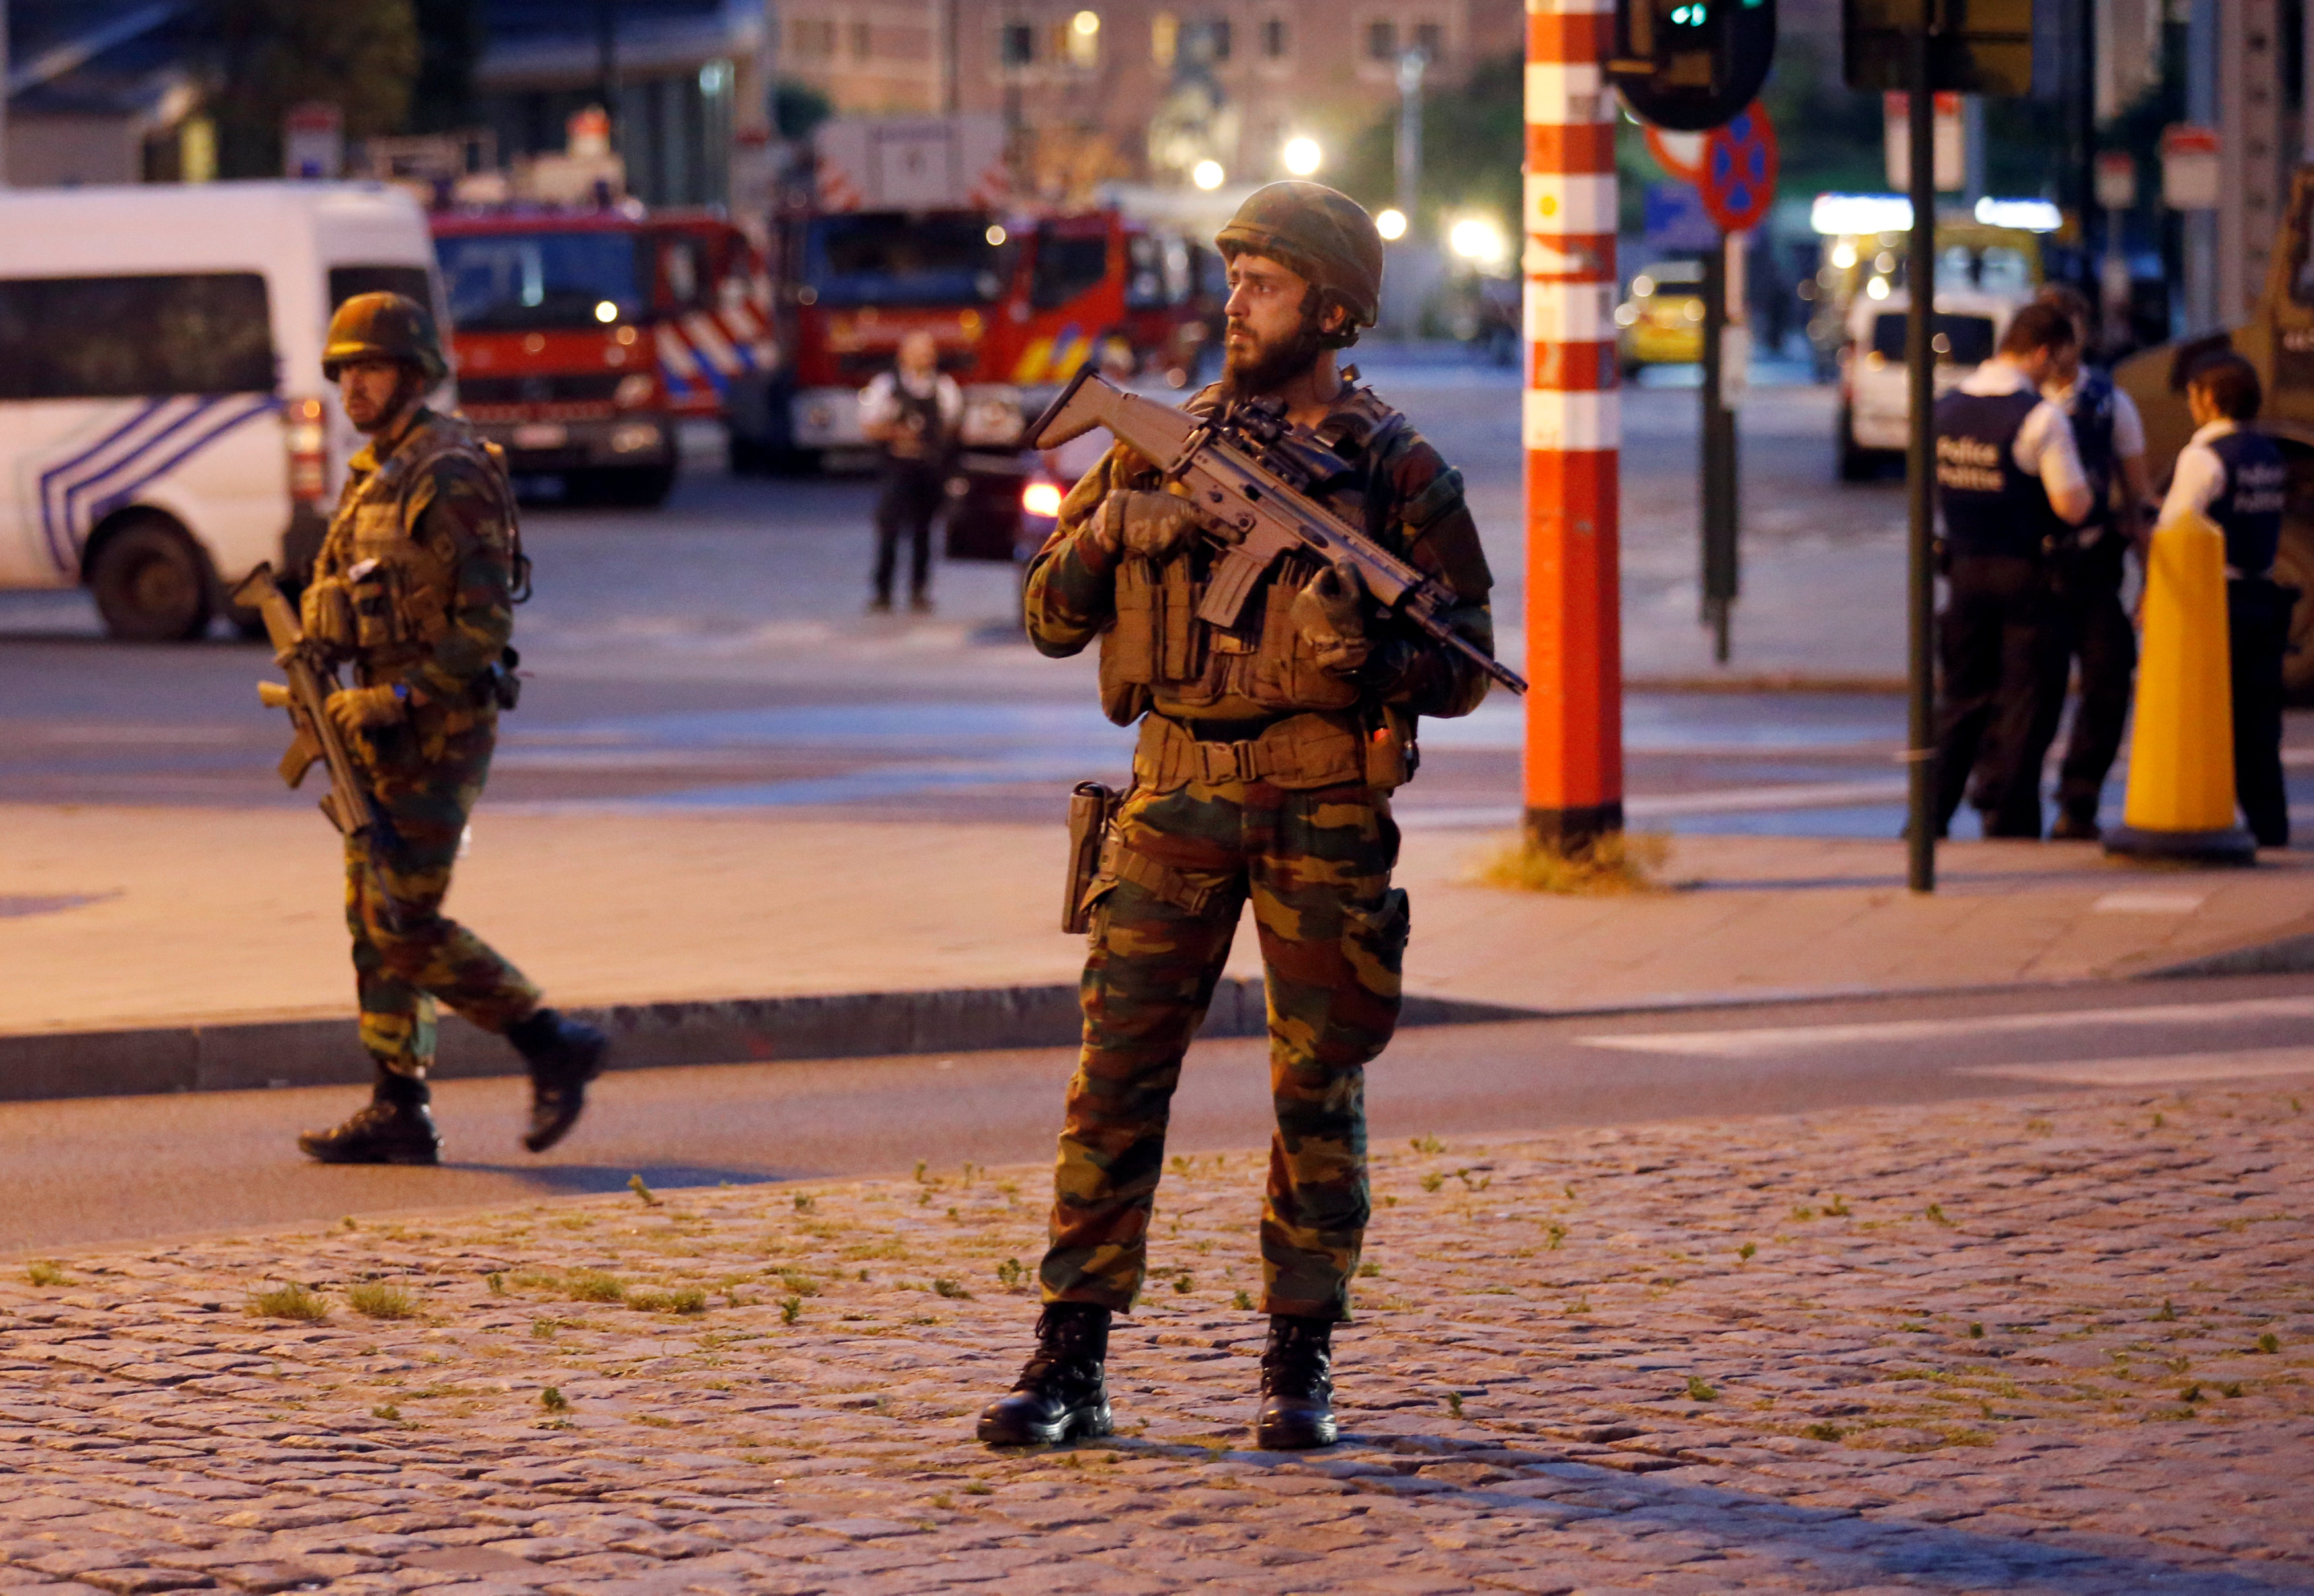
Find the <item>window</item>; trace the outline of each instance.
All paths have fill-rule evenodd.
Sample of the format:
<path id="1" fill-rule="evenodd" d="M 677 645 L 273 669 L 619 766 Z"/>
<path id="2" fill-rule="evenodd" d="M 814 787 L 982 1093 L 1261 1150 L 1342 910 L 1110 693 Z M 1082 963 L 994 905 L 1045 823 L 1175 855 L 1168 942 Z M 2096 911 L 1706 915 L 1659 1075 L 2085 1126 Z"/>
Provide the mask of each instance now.
<path id="1" fill-rule="evenodd" d="M 1158 67 L 1170 69 L 1174 64 L 1179 48 L 1179 22 L 1174 14 L 1169 12 L 1159 12 L 1153 16 L 1151 27 L 1152 60 Z"/>
<path id="2" fill-rule="evenodd" d="M 127 398 L 273 392 L 278 384 L 267 292 L 262 276 L 252 273 L 0 280 L 0 400 Z"/>
<path id="3" fill-rule="evenodd" d="M 328 295 L 332 310 L 357 295 L 374 292 L 395 293 L 411 299 L 431 312 L 434 306 L 431 274 L 424 267 L 402 265 L 350 265 L 332 267 L 328 273 Z"/>
<path id="4" fill-rule="evenodd" d="M 851 22 L 849 30 L 852 57 L 854 61 L 864 62 L 870 59 L 873 53 L 872 24 L 863 20 Z"/>
<path id="5" fill-rule="evenodd" d="M 973 214 L 862 213 L 823 216 L 811 223 L 805 243 L 805 276 L 817 304 L 833 308 L 861 305 L 967 305 L 992 302 L 1001 292 L 1010 266 L 1008 246 L 990 242 L 985 218 Z"/>
<path id="6" fill-rule="evenodd" d="M 1070 64 L 1079 68 L 1091 68 L 1098 64 L 1100 24 L 1099 13 L 1091 10 L 1080 10 L 1073 14 L 1062 32 L 1062 48 Z"/>
<path id="7" fill-rule="evenodd" d="M 1372 60 L 1385 62 L 1396 61 L 1398 54 L 1396 22 L 1386 20 L 1378 20 L 1369 23 L 1367 29 L 1367 54 Z"/>
<path id="8" fill-rule="evenodd" d="M 1274 16 L 1266 20 L 1262 26 L 1262 52 L 1267 58 L 1273 60 L 1282 59 L 1289 54 L 1290 36 L 1287 22 L 1282 17 Z"/>
<path id="9" fill-rule="evenodd" d="M 1209 59 L 1215 64 L 1225 63 L 1232 57 L 1232 23 L 1227 18 L 1214 18 L 1206 23 L 1206 33 L 1209 52 Z"/>
<path id="10" fill-rule="evenodd" d="M 1017 68 L 1031 65 L 1036 58 L 1035 30 L 1032 24 L 1022 22 L 1002 24 L 999 31 L 999 57 L 1004 66 Z"/>
<path id="11" fill-rule="evenodd" d="M 802 58 L 828 59 L 835 56 L 836 48 L 836 28 L 834 21 L 823 19 L 798 19 L 791 23 L 791 40 L 794 54 Z"/>
<path id="12" fill-rule="evenodd" d="M 605 322 L 599 308 L 606 303 L 614 306 L 612 319 L 634 319 L 641 313 L 648 293 L 649 265 L 643 241 L 626 232 L 575 232 L 459 234 L 437 238 L 437 253 L 448 294 L 452 321 L 459 327 L 473 331 L 598 326 Z"/>
<path id="13" fill-rule="evenodd" d="M 1039 228 L 1031 281 L 1031 304 L 1036 309 L 1052 309 L 1064 304 L 1099 284 L 1107 277 L 1108 241 L 1105 233 L 1086 236 L 1067 236 L 1048 225 Z"/>
<path id="14" fill-rule="evenodd" d="M 1990 358 L 1994 351 L 1993 322 L 1988 317 L 1939 313 L 1932 322 L 1939 360 L 1964 366 L 1976 366 Z M 1874 351 L 1894 362 L 1906 359 L 1909 316 L 1905 312 L 1883 313 L 1875 319 L 1872 344 Z"/>
<path id="15" fill-rule="evenodd" d="M 1439 23 L 1424 22 L 1414 28 L 1412 48 L 1422 55 L 1427 63 L 1435 64 L 1442 62 L 1444 55 L 1444 31 Z"/>

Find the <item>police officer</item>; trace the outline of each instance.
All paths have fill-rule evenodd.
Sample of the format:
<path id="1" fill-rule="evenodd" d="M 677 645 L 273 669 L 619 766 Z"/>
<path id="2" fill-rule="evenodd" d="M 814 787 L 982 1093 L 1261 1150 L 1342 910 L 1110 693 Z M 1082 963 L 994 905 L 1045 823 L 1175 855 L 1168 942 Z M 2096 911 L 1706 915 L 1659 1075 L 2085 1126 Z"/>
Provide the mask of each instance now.
<path id="1" fill-rule="evenodd" d="M 2076 529 L 2056 534 L 2049 562 L 2053 606 L 2062 645 L 2050 648 L 2051 679 L 2044 684 L 2038 747 L 2047 749 L 2062 707 L 2070 666 L 2078 659 L 2079 697 L 2060 771 L 2053 839 L 2096 840 L 2102 834 L 2098 817 L 2105 782 L 2118 753 L 2129 710 L 2136 654 L 2134 630 L 2121 601 L 2125 554 L 2133 547 L 2142 552 L 2142 513 L 2150 497 L 2142 419 L 2130 396 L 2083 359 L 2091 310 L 2086 296 L 2069 284 L 2051 284 L 2037 297 L 2065 313 L 2074 331 L 2075 343 L 2041 392 L 2066 412 L 2091 497 L 2090 514 Z"/>
<path id="2" fill-rule="evenodd" d="M 962 420 L 964 402 L 960 385 L 939 369 L 937 344 L 930 332 L 919 330 L 906 333 L 899 348 L 896 370 L 878 375 L 861 393 L 862 431 L 883 447 L 882 483 L 875 516 L 878 540 L 870 612 L 887 613 L 891 607 L 898 542 L 905 536 L 910 543 L 911 609 L 919 614 L 932 610 L 929 590 L 931 524 L 942 503 Z"/>
<path id="3" fill-rule="evenodd" d="M 526 1147 L 541 1152 L 560 1140 L 581 1113 L 585 1085 L 600 1069 L 607 1045 L 602 1033 L 542 1006 L 538 990 L 499 955 L 439 911 L 469 815 L 485 783 L 500 708 L 513 703 L 512 608 L 522 567 L 511 490 L 501 463 L 463 422 L 434 412 L 422 401 L 446 373 L 430 316 L 412 300 L 374 292 L 349 298 L 331 321 L 323 374 L 339 386 L 348 420 L 370 441 L 357 455 L 300 605 L 306 635 L 351 668 L 354 684 L 331 692 L 324 710 L 349 746 L 385 824 L 374 843 L 348 842 L 347 911 L 360 1008 L 360 1037 L 376 1069 L 373 1101 L 333 1130 L 301 1135 L 299 1147 L 321 1162 L 434 1164 L 440 1157 L 426 1077 L 434 1056 L 437 1001 L 510 1041 L 526 1062 L 534 1094 Z"/>
<path id="4" fill-rule="evenodd" d="M 2078 344 L 2071 323 L 2057 307 L 2036 302 L 2020 308 L 2006 331 L 2000 349 L 1938 403 L 1935 413 L 1937 481 L 1944 516 L 1949 597 L 1939 628 L 1944 667 L 1939 719 L 1937 835 L 1945 834 L 1988 733 L 1993 739 L 1993 766 L 1987 773 L 1988 836 L 2039 838 L 2043 831 L 2038 779 L 2048 731 L 2040 710 L 2052 673 L 2049 660 L 2062 640 L 2052 613 L 2045 560 L 2051 543 L 2067 536 L 2089 515 L 2093 501 L 2065 413 L 2039 392 Z"/>
<path id="5" fill-rule="evenodd" d="M 2261 847 L 2287 847 L 2291 830 L 2281 758 L 2283 673 L 2289 620 L 2298 592 L 2271 580 L 2286 499 L 2288 470 L 2278 445 L 2251 426 L 2262 407 L 2262 387 L 2254 366 L 2230 350 L 2206 357 L 2189 371 L 2186 401 L 2197 430 L 2178 459 L 2160 514 L 2162 523 L 2196 510 L 2216 523 L 2224 533 L 2231 687 L 2232 740 L 2237 797 L 2252 835 Z"/>
<path id="6" fill-rule="evenodd" d="M 1149 463 L 1119 445 L 1076 484 L 1029 572 L 1027 604 L 1029 637 L 1047 656 L 1069 657 L 1098 640 L 1103 710 L 1118 724 L 1140 723 L 1133 790 L 1121 804 L 1095 878 L 1081 1063 L 1068 1091 L 1036 1349 L 1013 1391 L 985 1410 L 978 1435 L 992 1444 L 1043 1442 L 1108 1430 L 1104 1364 L 1111 1314 L 1129 1310 L 1140 1288 L 1170 1097 L 1250 898 L 1265 959 L 1276 1130 L 1260 1235 L 1264 1310 L 1271 1320 L 1255 1436 L 1264 1448 L 1325 1446 L 1333 1441 L 1330 1330 L 1345 1318 L 1370 1206 L 1365 1164 L 1364 1071 L 1394 1030 L 1408 921 L 1407 895 L 1389 885 L 1399 842 L 1387 794 L 1411 772 L 1415 717 L 1466 715 L 1483 698 L 1488 680 L 1460 657 L 1383 618 L 1351 571 L 1294 554 L 1272 569 L 1241 629 L 1223 631 L 1196 615 L 1216 553 L 1190 506 Z M 1450 622 L 1482 648 L 1491 648 L 1488 569 L 1455 472 L 1337 357 L 1376 316 L 1384 251 L 1373 220 L 1349 198 L 1313 182 L 1278 182 L 1255 192 L 1217 237 L 1230 281 L 1223 381 L 1189 401 L 1201 413 L 1231 400 L 1272 399 L 1340 456 L 1343 471 L 1318 491 L 1456 595 Z"/>

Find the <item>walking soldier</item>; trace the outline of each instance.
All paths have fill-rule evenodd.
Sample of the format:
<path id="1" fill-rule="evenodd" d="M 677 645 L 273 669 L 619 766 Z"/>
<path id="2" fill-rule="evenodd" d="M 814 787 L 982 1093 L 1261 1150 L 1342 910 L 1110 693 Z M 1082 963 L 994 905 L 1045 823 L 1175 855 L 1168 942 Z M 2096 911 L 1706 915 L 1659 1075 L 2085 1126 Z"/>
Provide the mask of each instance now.
<path id="1" fill-rule="evenodd" d="M 470 813 L 485 785 L 500 709 L 513 706 L 512 607 L 522 576 L 511 489 L 501 464 L 461 421 L 433 412 L 422 401 L 446 370 L 429 315 L 411 299 L 375 292 L 350 297 L 333 316 L 324 353 L 323 375 L 339 385 L 349 421 L 370 441 L 358 454 L 300 605 L 306 639 L 331 662 L 350 663 L 355 684 L 330 693 L 325 710 L 365 776 L 380 824 L 348 843 L 347 912 L 360 1008 L 360 1036 L 376 1068 L 373 1101 L 334 1130 L 302 1135 L 300 1148 L 322 1162 L 435 1164 L 440 1143 L 428 1105 L 437 1001 L 509 1040 L 526 1061 L 534 1092 L 526 1146 L 537 1152 L 558 1142 L 578 1117 L 607 1046 L 601 1032 L 542 1007 L 539 992 L 517 968 L 440 910 Z"/>
<path id="2" fill-rule="evenodd" d="M 1475 663 L 1382 615 L 1352 569 L 1297 553 L 1280 559 L 1231 630 L 1197 614 L 1221 549 L 1152 463 L 1117 445 L 1076 485 L 1028 577 L 1028 630 L 1041 653 L 1064 657 L 1099 640 L 1103 710 L 1118 724 L 1140 723 L 1133 789 L 1110 823 L 1091 890 L 1091 951 L 1082 982 L 1084 1039 L 1062 1132 L 1037 1348 L 1015 1389 L 983 1414 L 981 1440 L 1019 1444 L 1108 1431 L 1104 1366 L 1110 1315 L 1129 1310 L 1140 1289 L 1170 1097 L 1250 898 L 1265 960 L 1276 1130 L 1260 1237 L 1268 1338 L 1256 1437 L 1266 1448 L 1332 1442 L 1331 1328 L 1345 1318 L 1370 1205 L 1365 1163 L 1364 1066 L 1381 1052 L 1397 1023 L 1409 902 L 1389 884 L 1399 842 L 1388 797 L 1413 771 L 1415 717 L 1467 715 L 1488 686 Z M 1217 238 L 1230 280 L 1223 381 L 1189 402 L 1203 414 L 1232 401 L 1266 400 L 1324 442 L 1342 468 L 1312 492 L 1453 593 L 1453 630 L 1490 652 L 1489 572 L 1455 472 L 1335 355 L 1375 321 L 1384 251 L 1371 218 L 1347 197 L 1312 182 L 1276 182 L 1252 195 Z"/>

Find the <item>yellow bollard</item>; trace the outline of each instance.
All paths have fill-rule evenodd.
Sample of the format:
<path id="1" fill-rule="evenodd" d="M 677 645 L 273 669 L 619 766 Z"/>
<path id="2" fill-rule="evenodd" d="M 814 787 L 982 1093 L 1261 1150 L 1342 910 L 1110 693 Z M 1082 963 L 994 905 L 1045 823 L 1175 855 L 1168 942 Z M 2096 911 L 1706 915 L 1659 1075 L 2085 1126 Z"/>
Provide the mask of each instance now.
<path id="1" fill-rule="evenodd" d="M 2106 852 L 2148 860 L 2244 864 L 2255 862 L 2255 841 L 2236 821 L 2224 548 L 2222 531 L 2206 516 L 2190 512 L 2156 528 L 2148 565 L 2124 824 L 2106 837 Z"/>

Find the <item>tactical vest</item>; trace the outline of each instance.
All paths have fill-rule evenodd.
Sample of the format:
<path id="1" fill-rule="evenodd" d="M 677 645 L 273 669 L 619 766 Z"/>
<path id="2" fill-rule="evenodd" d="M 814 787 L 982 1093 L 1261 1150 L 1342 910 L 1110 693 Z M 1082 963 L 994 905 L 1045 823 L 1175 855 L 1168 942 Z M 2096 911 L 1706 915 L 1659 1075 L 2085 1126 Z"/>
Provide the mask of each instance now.
<path id="1" fill-rule="evenodd" d="M 1315 558 L 1296 551 L 1280 558 L 1264 578 L 1240 629 L 1217 629 L 1197 616 L 1218 550 L 1202 537 L 1161 563 L 1129 554 L 1120 560 L 1116 579 L 1114 623 L 1100 639 L 1100 683 L 1103 711 L 1118 725 L 1129 725 L 1149 710 L 1195 719 L 1200 712 L 1249 703 L 1263 711 L 1343 710 L 1359 704 L 1363 692 L 1355 682 L 1323 669 L 1289 616 L 1295 596 L 1319 569 Z M 1317 430 L 1344 460 L 1343 472 L 1312 495 L 1358 524 L 1382 546 L 1403 557 L 1409 533 L 1417 534 L 1460 496 L 1460 474 L 1442 472 L 1436 490 L 1414 506 L 1394 506 L 1373 489 L 1395 448 L 1411 437 L 1403 418 L 1366 388 L 1354 391 Z"/>
<path id="2" fill-rule="evenodd" d="M 896 419 L 904 429 L 899 439 L 887 445 L 887 456 L 896 463 L 911 468 L 944 469 L 952 450 L 952 436 L 940 407 L 940 378 L 935 375 L 930 394 L 920 396 L 911 392 L 895 373 L 891 387 L 896 408 Z"/>
<path id="3" fill-rule="evenodd" d="M 2091 510 L 2080 529 L 2084 534 L 2113 519 L 2112 489 L 2117 466 L 2114 438 L 2117 407 L 2116 392 L 2111 379 L 2100 371 L 2084 370 L 2077 381 L 2071 408 L 2071 424 L 2076 447 L 2091 494 Z"/>
<path id="4" fill-rule="evenodd" d="M 2224 533 L 2226 565 L 2244 577 L 2263 577 L 2274 563 L 2287 494 L 2288 470 L 2281 451 L 2265 434 L 2243 428 L 2206 444 L 2224 467 L 2224 487 L 2205 511 Z"/>
<path id="5" fill-rule="evenodd" d="M 453 460 L 466 463 L 496 489 L 517 587 L 526 584 L 527 562 L 522 553 L 511 484 L 499 456 L 461 419 L 428 414 L 380 467 L 349 484 L 317 559 L 315 575 L 344 579 L 351 600 L 354 647 L 364 674 L 371 679 L 391 678 L 429 652 L 448 630 L 457 570 L 411 533 L 411 499 L 436 466 Z"/>
<path id="6" fill-rule="evenodd" d="M 2002 395 L 1979 395 L 1956 391 L 1939 401 L 1935 411 L 1936 472 L 1947 541 L 1956 554 L 2038 557 L 2051 535 L 2071 531 L 2055 514 L 2040 481 L 2018 467 L 2013 448 L 2027 419 L 2043 401 L 2030 389 Z"/>

